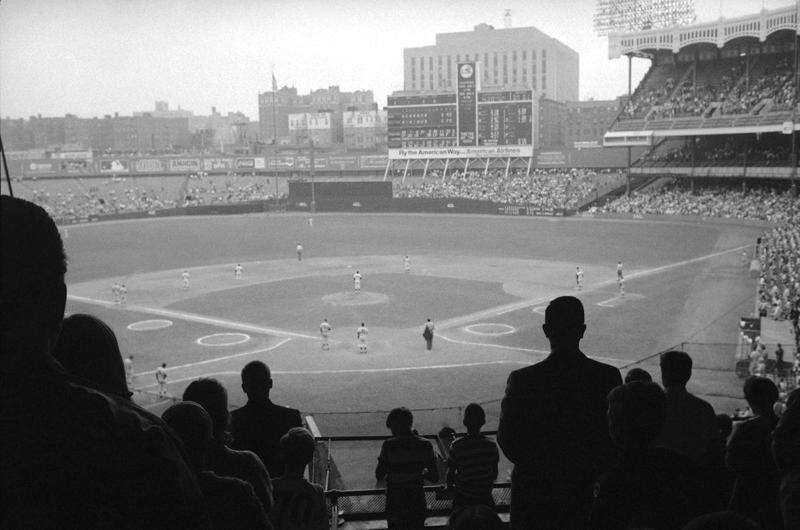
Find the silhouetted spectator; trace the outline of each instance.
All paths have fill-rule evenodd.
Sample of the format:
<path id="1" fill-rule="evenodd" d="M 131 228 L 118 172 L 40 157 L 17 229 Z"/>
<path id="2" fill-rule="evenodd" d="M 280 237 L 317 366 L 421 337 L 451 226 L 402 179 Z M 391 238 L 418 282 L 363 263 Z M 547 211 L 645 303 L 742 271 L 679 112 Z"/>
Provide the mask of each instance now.
<path id="1" fill-rule="evenodd" d="M 712 444 L 704 464 L 705 478 L 701 478 L 708 488 L 707 493 L 712 494 L 709 498 L 709 504 L 708 509 L 715 510 L 727 510 L 729 505 L 735 479 L 735 475 L 725 462 L 727 442 L 732 432 L 733 426 L 732 418 L 726 414 L 716 414 L 716 420 L 719 436 Z"/>
<path id="2" fill-rule="evenodd" d="M 312 461 L 315 448 L 314 437 L 305 429 L 298 426 L 289 430 L 280 440 L 280 449 L 284 457 L 285 468 L 281 477 L 272 480 L 275 499 L 275 507 L 270 516 L 274 526 L 280 530 L 326 530 L 328 526 L 328 514 L 323 490 L 320 485 L 311 483 L 304 478 L 305 467 Z"/>
<path id="3" fill-rule="evenodd" d="M 242 389 L 249 398 L 245 406 L 231 412 L 233 442 L 232 447 L 251 451 L 258 455 L 272 477 L 278 476 L 284 470 L 284 464 L 279 451 L 279 442 L 282 436 L 292 428 L 302 426 L 301 416 L 298 410 L 277 405 L 271 402 L 269 395 L 273 385 L 270 369 L 262 361 L 251 361 L 241 371 Z"/>
<path id="4" fill-rule="evenodd" d="M 53 352 L 54 356 L 69 373 L 82 379 L 86 385 L 101 391 L 128 399 L 133 394 L 128 390 L 123 362 L 116 337 L 111 328 L 98 318 L 87 314 L 73 314 L 63 320 L 61 330 Z"/>
<path id="5" fill-rule="evenodd" d="M 218 475 L 234 477 L 248 482 L 261 502 L 264 512 L 268 514 L 273 505 L 270 477 L 264 465 L 256 454 L 250 451 L 232 449 L 227 446 L 229 418 L 227 390 L 215 379 L 200 379 L 189 384 L 183 395 L 183 400 L 197 403 L 203 407 L 211 418 L 213 427 L 213 443 L 207 457 L 207 464 L 209 469 Z"/>
<path id="6" fill-rule="evenodd" d="M 702 462 L 718 437 L 715 412 L 710 404 L 688 392 L 685 387 L 691 377 L 692 367 L 692 359 L 687 353 L 679 351 L 668 351 L 660 357 L 661 379 L 667 398 L 666 417 L 663 429 L 655 444 L 678 451 L 698 463 Z"/>
<path id="7" fill-rule="evenodd" d="M 23 200 L 2 196 L 0 202 L 0 345 L 0 467 L 0 528 L 207 528 L 209 524 L 195 479 L 184 459 L 180 444 L 161 420 L 124 399 L 82 386 L 51 356 L 64 315 L 66 259 L 58 229 L 43 209 Z"/>
<path id="8" fill-rule="evenodd" d="M 643 369 L 639 368 L 632 368 L 626 375 L 624 379 L 624 383 L 628 383 L 636 381 L 643 382 L 652 382 L 652 377 L 649 372 Z"/>
<path id="9" fill-rule="evenodd" d="M 684 485 L 690 466 L 688 459 L 668 449 L 654 446 L 654 442 L 661 431 L 665 418 L 666 396 L 656 383 L 632 382 L 613 389 L 609 394 L 608 426 L 611 437 L 621 451 L 620 461 L 611 471 L 601 476 L 594 491 L 594 501 L 589 528 L 596 530 L 635 528 L 671 529 L 679 527 L 691 518 L 689 496 Z"/>
<path id="10" fill-rule="evenodd" d="M 211 471 L 208 465 L 208 457 L 214 446 L 212 421 L 207 412 L 197 403 L 186 401 L 170 406 L 162 415 L 163 420 L 176 432 L 183 442 L 187 452 L 189 461 L 197 476 L 197 480 L 204 497 L 204 504 L 215 529 L 271 529 L 263 509 L 250 484 L 237 478 L 220 476 Z"/>
<path id="11" fill-rule="evenodd" d="M 465 508 L 454 514 L 450 520 L 450 526 L 451 530 L 500 530 L 504 527 L 497 513 L 490 507 L 483 505 L 474 505 Z"/>
<path id="12" fill-rule="evenodd" d="M 614 449 L 609 436 L 606 421 L 607 395 L 611 389 L 623 383 L 620 373 L 615 367 L 587 358 L 578 348 L 585 331 L 583 306 L 577 298 L 568 296 L 553 299 L 546 309 L 543 330 L 550 343 L 551 353 L 543 362 L 510 373 L 503 403 L 498 433 L 498 443 L 509 460 L 515 464 L 512 477 L 511 522 L 514 529 L 583 527 L 587 518 L 594 483 L 599 473 L 608 469 L 614 459 Z"/>
<path id="13" fill-rule="evenodd" d="M 724 511 L 722 512 L 716 512 L 707 514 L 697 517 L 684 526 L 683 530 L 765 530 L 753 521 L 741 515 L 731 511 Z"/>
<path id="14" fill-rule="evenodd" d="M 733 431 L 727 447 L 726 462 L 736 475 L 733 494 L 731 498 L 730 509 L 754 520 L 765 528 L 774 529 L 782 528 L 779 501 L 779 473 L 772 454 L 772 432 L 778 422 L 772 407 L 778 398 L 778 391 L 774 383 L 769 379 L 760 377 L 751 377 L 746 380 L 744 387 L 745 398 L 754 414 L 753 418 L 740 423 Z"/>
<path id="15" fill-rule="evenodd" d="M 800 389 L 796 389 L 789 394 L 785 411 L 778 421 L 777 425 L 773 432 L 772 450 L 778 469 L 781 474 L 780 493 L 780 502 L 784 525 L 787 530 L 796 528 L 800 528 Z"/>
<path id="16" fill-rule="evenodd" d="M 467 429 L 467 435 L 457 439 L 451 444 L 448 461 L 447 484 L 455 488 L 455 496 L 453 502 L 453 512 L 465 507 L 479 504 L 494 506 L 492 494 L 492 488 L 498 473 L 499 452 L 496 443 L 480 433 L 480 429 L 485 423 L 485 412 L 479 404 L 471 403 L 464 410 L 463 424 Z"/>
<path id="17" fill-rule="evenodd" d="M 423 486 L 423 480 L 434 482 L 439 480 L 438 470 L 431 442 L 412 433 L 413 416 L 410 410 L 403 407 L 393 409 L 387 417 L 386 426 L 392 431 L 392 437 L 383 442 L 375 473 L 377 481 L 386 481 L 386 515 L 389 529 L 415 530 L 424 528 L 427 507 Z"/>

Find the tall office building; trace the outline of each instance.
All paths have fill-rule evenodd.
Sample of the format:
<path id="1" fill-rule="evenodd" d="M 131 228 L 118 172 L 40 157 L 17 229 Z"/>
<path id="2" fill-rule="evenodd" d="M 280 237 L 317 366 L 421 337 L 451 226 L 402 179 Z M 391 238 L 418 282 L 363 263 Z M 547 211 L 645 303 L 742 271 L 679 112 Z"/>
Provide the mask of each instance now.
<path id="1" fill-rule="evenodd" d="M 481 90 L 511 90 L 532 89 L 538 95 L 557 101 L 577 101 L 579 97 L 579 57 L 577 52 L 564 44 L 533 27 L 496 29 L 485 23 L 475 26 L 474 31 L 436 34 L 436 45 L 404 49 L 404 91 L 454 91 L 456 87 L 456 65 L 463 61 L 474 61 L 479 63 Z"/>

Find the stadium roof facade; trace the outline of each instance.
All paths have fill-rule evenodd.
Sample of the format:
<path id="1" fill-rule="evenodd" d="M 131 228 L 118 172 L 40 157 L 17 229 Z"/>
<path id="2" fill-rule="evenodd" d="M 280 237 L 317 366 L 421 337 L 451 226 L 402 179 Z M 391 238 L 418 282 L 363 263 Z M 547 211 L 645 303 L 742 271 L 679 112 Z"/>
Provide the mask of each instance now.
<path id="1" fill-rule="evenodd" d="M 670 50 L 676 53 L 685 46 L 702 43 L 713 44 L 720 48 L 732 40 L 744 37 L 758 38 L 762 43 L 773 33 L 783 30 L 793 30 L 800 34 L 800 2 L 796 5 L 774 10 L 763 10 L 757 14 L 729 19 L 722 18 L 716 21 L 700 24 L 609 35 L 609 59 L 615 59 L 625 55 L 648 56 L 658 50 Z"/>

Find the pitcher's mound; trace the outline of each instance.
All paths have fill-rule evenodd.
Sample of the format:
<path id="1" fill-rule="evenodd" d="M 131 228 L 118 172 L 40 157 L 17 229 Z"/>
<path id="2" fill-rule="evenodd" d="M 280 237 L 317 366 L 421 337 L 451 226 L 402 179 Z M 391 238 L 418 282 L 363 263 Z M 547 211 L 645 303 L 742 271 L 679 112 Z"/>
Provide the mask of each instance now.
<path id="1" fill-rule="evenodd" d="M 339 306 L 355 306 L 380 304 L 389 302 L 389 296 L 381 293 L 362 291 L 358 293 L 351 291 L 334 293 L 323 296 L 322 300 L 326 303 Z"/>

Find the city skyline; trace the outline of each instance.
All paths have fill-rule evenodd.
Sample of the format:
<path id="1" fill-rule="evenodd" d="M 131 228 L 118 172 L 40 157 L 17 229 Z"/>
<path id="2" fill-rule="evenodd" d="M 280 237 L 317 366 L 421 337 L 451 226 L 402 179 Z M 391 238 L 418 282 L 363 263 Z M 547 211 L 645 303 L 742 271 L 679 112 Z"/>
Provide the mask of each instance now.
<path id="1" fill-rule="evenodd" d="M 214 106 L 222 112 L 239 112 L 258 120 L 258 93 L 271 90 L 271 76 L 274 71 L 278 86 L 295 86 L 301 93 L 338 84 L 342 91 L 372 90 L 379 107 L 386 105 L 386 95 L 403 88 L 403 48 L 433 45 L 436 33 L 468 31 L 482 21 L 502 29 L 504 9 L 512 9 L 513 27 L 533 26 L 577 51 L 580 56 L 580 99 L 612 99 L 627 92 L 627 60 L 609 60 L 607 39 L 595 36 L 592 28 L 595 0 L 544 0 L 534 5 L 517 2 L 451 2 L 410 0 L 399 5 L 380 1 L 365 5 L 349 0 L 335 3 L 238 0 L 224 4 L 209 1 L 164 3 L 140 0 L 32 1 L 13 0 L 0 5 L 0 117 L 25 118 L 32 115 L 98 117 L 116 112 L 127 115 L 152 108 L 157 99 L 203 116 Z M 724 13 L 727 18 L 787 6 L 792 0 L 725 0 Z M 699 22 L 718 18 L 723 4 L 715 0 L 695 0 Z M 634 60 L 634 87 L 650 63 Z"/>

